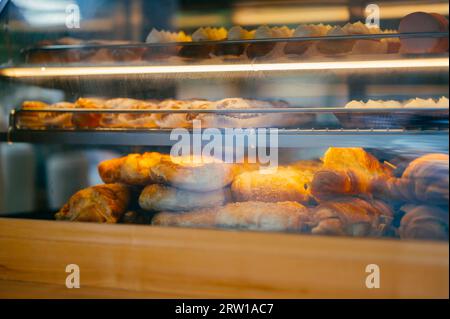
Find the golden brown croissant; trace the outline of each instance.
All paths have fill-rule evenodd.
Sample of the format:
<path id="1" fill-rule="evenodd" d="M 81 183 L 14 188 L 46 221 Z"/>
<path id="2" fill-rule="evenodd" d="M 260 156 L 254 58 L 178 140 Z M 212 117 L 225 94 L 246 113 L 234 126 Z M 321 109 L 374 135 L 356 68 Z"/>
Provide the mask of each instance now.
<path id="1" fill-rule="evenodd" d="M 368 201 L 357 198 L 339 198 L 332 201 L 322 203 L 313 210 L 313 214 L 315 219 L 315 226 L 312 230 L 312 234 L 331 235 L 368 236 L 381 236 L 388 231 L 393 219 L 393 213 L 391 208 L 383 202 L 379 201 Z"/>
<path id="2" fill-rule="evenodd" d="M 423 205 L 419 206 L 409 205 L 404 205 L 401 209 L 405 214 L 400 223 L 399 232 L 401 239 L 424 239 L 449 240 L 449 216 L 448 212 L 436 207 L 427 206 Z"/>
<path id="3" fill-rule="evenodd" d="M 159 163 L 163 159 L 170 156 L 154 152 L 149 152 L 142 154 L 130 154 L 124 157 L 116 159 L 108 160 L 101 162 L 98 167 L 99 174 L 102 180 L 106 183 L 122 183 L 130 185 L 146 185 L 154 182 L 151 172 L 151 168 Z"/>
<path id="4" fill-rule="evenodd" d="M 290 201 L 295 201 L 303 203 L 307 203 L 310 199 L 310 193 L 308 185 L 311 181 L 310 176 L 304 174 L 300 171 L 293 168 L 280 167 L 274 172 L 266 172 L 257 170 L 243 173 L 237 176 L 234 180 L 231 187 L 234 200 L 241 202 L 248 201 L 277 202 Z"/>
<path id="5" fill-rule="evenodd" d="M 215 209 L 206 209 L 195 211 L 180 213 L 169 213 L 165 212 L 156 215 L 152 222 L 155 225 L 174 226 L 197 227 L 217 227 L 234 228 L 254 230 L 277 231 L 286 231 L 305 232 L 309 231 L 312 219 L 308 209 L 300 204 L 295 202 L 282 202 L 276 203 L 254 202 L 231 203 Z"/>
<path id="6" fill-rule="evenodd" d="M 194 192 L 178 189 L 168 186 L 153 184 L 144 188 L 139 198 L 139 204 L 142 209 L 153 211 L 182 211 L 221 206 L 231 197 L 229 189 L 221 189 L 208 192 Z"/>
<path id="7" fill-rule="evenodd" d="M 74 194 L 64 206 L 54 217 L 58 220 L 62 220 L 86 222 L 113 223 L 117 223 L 125 212 L 128 206 L 130 198 L 130 191 L 126 186 L 119 184 L 106 184 L 104 185 L 98 185 L 84 189 Z"/>
<path id="8" fill-rule="evenodd" d="M 332 148 L 328 149 L 323 159 L 323 168 L 315 173 L 311 186 L 311 191 L 315 198 L 320 200 L 332 198 L 337 195 L 346 195 L 371 194 L 372 181 L 376 179 L 389 179 L 392 175 L 392 169 L 383 165 L 373 156 L 361 148 Z"/>
<path id="9" fill-rule="evenodd" d="M 412 202 L 431 203 L 437 205 L 448 204 L 449 198 L 449 156 L 446 154 L 429 154 L 418 158 L 410 163 L 403 173 L 401 178 L 379 179 L 374 180 L 372 185 L 373 193 L 377 196 L 384 199 L 408 202 Z"/>

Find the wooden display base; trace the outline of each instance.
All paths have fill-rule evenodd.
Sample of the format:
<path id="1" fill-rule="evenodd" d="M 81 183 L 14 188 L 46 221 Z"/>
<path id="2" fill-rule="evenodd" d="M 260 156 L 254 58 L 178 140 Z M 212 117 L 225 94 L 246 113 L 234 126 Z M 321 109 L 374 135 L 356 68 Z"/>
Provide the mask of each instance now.
<path id="1" fill-rule="evenodd" d="M 109 225 L 0 218 L 0 298 L 7 298 L 189 298 L 392 298 L 449 298 L 449 244 L 445 243 L 304 236 L 298 235 L 206 230 L 163 228 L 140 225 Z M 68 264 L 77 264 L 80 268 L 81 288 L 68 290 L 65 285 L 67 275 L 65 271 Z M 376 264 L 380 267 L 381 289 L 367 289 L 365 283 L 368 275 L 365 271 L 368 264 Z"/>

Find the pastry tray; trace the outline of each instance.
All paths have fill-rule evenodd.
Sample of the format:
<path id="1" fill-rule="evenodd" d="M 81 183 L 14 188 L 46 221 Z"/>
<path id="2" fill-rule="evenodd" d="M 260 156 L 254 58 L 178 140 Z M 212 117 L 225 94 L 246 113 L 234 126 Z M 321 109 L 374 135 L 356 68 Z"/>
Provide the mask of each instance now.
<path id="1" fill-rule="evenodd" d="M 162 43 L 133 43 L 117 44 L 97 43 L 93 41 L 86 43 L 74 45 L 49 45 L 32 47 L 22 50 L 19 63 L 31 65 L 36 64 L 53 64 L 58 65 L 69 63 L 91 62 L 100 63 L 137 62 L 144 63 L 174 57 L 180 57 L 186 59 L 208 59 L 214 56 L 229 56 L 242 57 L 246 48 L 253 45 L 258 53 L 250 58 L 256 58 L 264 56 L 271 51 L 277 43 L 296 43 L 300 45 L 308 45 L 314 42 L 326 41 L 371 40 L 394 38 L 440 38 L 449 36 L 449 32 L 421 32 L 419 33 L 389 33 L 383 34 L 349 35 L 310 37 L 273 38 L 261 39 L 184 42 Z"/>
<path id="2" fill-rule="evenodd" d="M 113 124 L 103 124 L 98 121 L 94 124 L 77 124 L 75 118 L 88 119 L 105 117 L 114 120 L 123 115 L 130 116 L 134 119 L 147 118 L 153 116 L 174 116 L 178 114 L 185 118 L 195 118 L 200 120 L 201 128 L 290 128 L 313 129 L 326 129 L 331 127 L 329 122 L 322 124 L 317 119 L 318 115 L 325 114 L 331 115 L 338 121 L 330 128 L 358 129 L 444 129 L 449 127 L 449 109 L 441 108 L 361 108 L 357 109 L 343 108 L 302 108 L 290 107 L 290 108 L 203 110 L 187 109 L 124 110 L 116 109 L 112 110 L 92 109 L 51 109 L 13 110 L 10 115 L 10 127 L 19 130 L 24 129 L 57 130 L 116 129 L 136 130 L 162 128 L 174 129 L 180 126 L 169 126 L 155 127 L 155 124 L 149 125 L 143 124 L 135 125 L 131 119 L 130 123 L 121 121 Z M 35 124 L 32 120 L 46 117 L 55 118 L 65 114 L 69 119 L 69 124 L 59 125 L 41 123 Z M 182 128 L 191 128 L 193 123 L 189 120 L 184 123 L 189 125 Z M 30 118 L 33 125 L 28 125 Z"/>

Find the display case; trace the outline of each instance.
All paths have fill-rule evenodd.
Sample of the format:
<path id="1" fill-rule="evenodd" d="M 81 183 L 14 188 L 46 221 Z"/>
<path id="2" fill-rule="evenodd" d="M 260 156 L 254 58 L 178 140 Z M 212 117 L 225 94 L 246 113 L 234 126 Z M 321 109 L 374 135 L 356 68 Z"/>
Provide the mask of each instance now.
<path id="1" fill-rule="evenodd" d="M 207 4 L 202 1 L 42 1 L 42 6 L 19 0 L 0 2 L 0 109 L 4 128 L 0 136 L 0 297 L 164 297 L 349 298 L 448 298 L 449 105 L 448 98 L 448 1 L 258 1 L 219 1 Z M 76 264 L 81 272 L 81 289 L 67 289 L 67 267 Z"/>

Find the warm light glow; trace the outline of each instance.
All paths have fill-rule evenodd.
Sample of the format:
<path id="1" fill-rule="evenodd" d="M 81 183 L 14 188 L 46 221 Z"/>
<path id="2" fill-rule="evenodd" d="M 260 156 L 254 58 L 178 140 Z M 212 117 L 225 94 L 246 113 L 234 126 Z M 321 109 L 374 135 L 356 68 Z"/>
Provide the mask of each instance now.
<path id="1" fill-rule="evenodd" d="M 154 74 L 208 73 L 235 72 L 281 71 L 312 70 L 378 69 L 419 68 L 432 68 L 449 67 L 449 58 L 439 58 L 406 59 L 392 60 L 347 61 L 309 62 L 285 63 L 263 63 L 231 64 L 205 65 L 138 66 L 121 66 L 99 67 L 41 67 L 5 68 L 0 70 L 0 76 L 21 78 L 22 77 L 41 77 L 64 76 L 112 75 Z"/>
<path id="2" fill-rule="evenodd" d="M 232 15 L 232 23 L 238 25 L 249 25 L 272 24 L 282 24 L 309 23 L 340 21 L 348 21 L 350 17 L 348 8 L 344 6 L 318 6 L 314 7 L 284 6 L 266 6 L 262 7 L 244 7 L 235 9 Z"/>
<path id="3" fill-rule="evenodd" d="M 420 11 L 425 12 L 429 12 L 438 13 L 444 15 L 449 15 L 449 7 L 448 3 L 434 3 L 412 4 L 397 4 L 381 3 L 379 4 L 381 12 L 381 19 L 388 19 L 401 18 L 411 13 Z"/>

